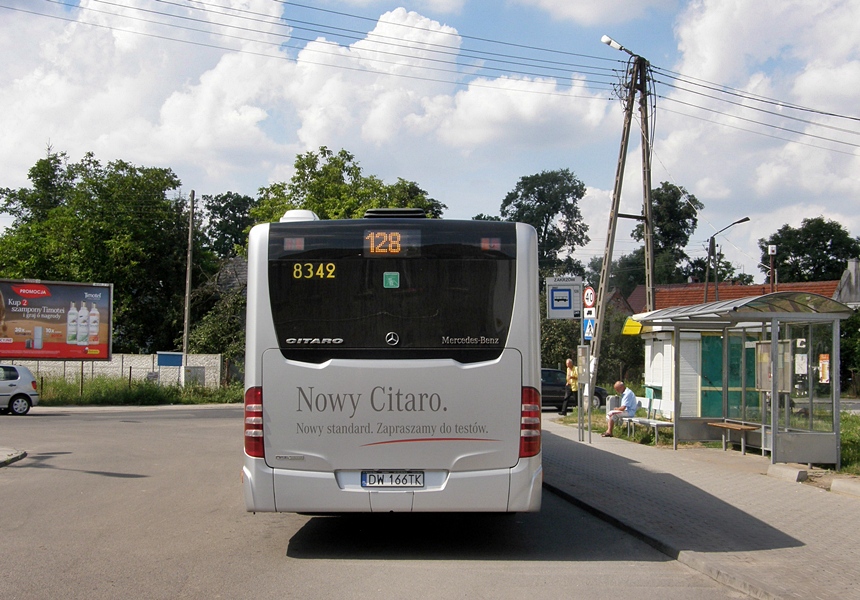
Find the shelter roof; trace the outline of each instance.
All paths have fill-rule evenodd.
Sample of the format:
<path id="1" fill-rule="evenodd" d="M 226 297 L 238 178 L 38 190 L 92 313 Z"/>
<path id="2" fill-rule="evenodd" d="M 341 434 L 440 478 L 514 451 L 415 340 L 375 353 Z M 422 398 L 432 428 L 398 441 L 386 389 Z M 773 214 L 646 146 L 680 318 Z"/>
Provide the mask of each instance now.
<path id="1" fill-rule="evenodd" d="M 763 323 L 775 318 L 785 321 L 799 321 L 839 319 L 850 317 L 854 310 L 841 303 L 819 294 L 804 292 L 781 291 L 769 294 L 732 299 L 688 306 L 677 306 L 634 315 L 633 320 L 653 326 L 682 324 L 718 326 L 737 325 L 742 322 Z"/>

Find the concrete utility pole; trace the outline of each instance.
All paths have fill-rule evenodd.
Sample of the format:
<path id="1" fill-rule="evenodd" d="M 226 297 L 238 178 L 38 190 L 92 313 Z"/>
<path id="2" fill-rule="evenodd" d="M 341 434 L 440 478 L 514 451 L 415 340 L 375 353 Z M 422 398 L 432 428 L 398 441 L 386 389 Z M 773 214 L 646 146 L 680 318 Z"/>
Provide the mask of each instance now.
<path id="1" fill-rule="evenodd" d="M 192 265 L 194 222 L 194 207 L 195 191 L 191 189 L 189 200 L 189 229 L 187 251 L 186 278 L 183 337 L 182 360 L 182 370 L 180 375 L 181 383 L 184 387 L 187 367 L 188 342 L 190 318 L 190 300 L 192 281 Z"/>
<path id="2" fill-rule="evenodd" d="M 651 311 L 655 306 L 653 274 L 653 223 L 651 217 L 651 147 L 648 112 L 648 76 L 649 62 L 642 57 L 634 54 L 607 36 L 603 36 L 602 42 L 631 56 L 629 78 L 624 88 L 626 92 L 622 138 L 614 185 L 607 237 L 596 303 L 597 311 L 594 336 L 591 343 L 591 356 L 592 368 L 590 372 L 589 394 L 593 394 L 596 383 L 598 364 L 604 328 L 611 266 L 618 218 L 631 218 L 643 221 L 644 227 L 646 284 L 646 310 Z M 619 214 L 621 192 L 634 106 L 638 91 L 640 99 L 640 111 L 643 171 L 643 216 Z"/>

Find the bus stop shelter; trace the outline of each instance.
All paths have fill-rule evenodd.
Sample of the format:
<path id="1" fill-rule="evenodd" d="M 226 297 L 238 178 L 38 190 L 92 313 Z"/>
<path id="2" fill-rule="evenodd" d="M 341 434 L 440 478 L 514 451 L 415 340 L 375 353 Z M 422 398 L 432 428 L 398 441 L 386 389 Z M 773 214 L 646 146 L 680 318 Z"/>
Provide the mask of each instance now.
<path id="1" fill-rule="evenodd" d="M 840 465 L 840 321 L 854 313 L 849 306 L 817 294 L 798 292 L 777 292 L 766 295 L 657 310 L 632 316 L 642 326 L 640 334 L 646 341 L 646 391 L 651 399 L 671 400 L 675 449 L 678 442 L 738 439 L 744 448 L 749 445 L 770 453 L 772 463 L 790 462 Z"/>

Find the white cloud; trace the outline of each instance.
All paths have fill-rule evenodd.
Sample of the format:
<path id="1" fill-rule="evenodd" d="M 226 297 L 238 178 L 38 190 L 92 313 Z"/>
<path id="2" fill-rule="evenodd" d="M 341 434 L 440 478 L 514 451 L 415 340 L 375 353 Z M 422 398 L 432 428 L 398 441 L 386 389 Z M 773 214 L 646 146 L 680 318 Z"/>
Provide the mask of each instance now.
<path id="1" fill-rule="evenodd" d="M 79 10 L 82 23 L 34 19 L 43 34 L 21 39 L 17 53 L 29 60 L 13 62 L 17 77 L 0 91 L 0 126 L 11 134 L 0 140 L 0 157 L 12 159 L 4 162 L 22 175 L 44 152 L 44 144 L 51 143 L 54 149 L 68 152 L 72 161 L 91 150 L 102 160 L 123 159 L 157 165 L 169 165 L 179 172 L 191 168 L 228 184 L 232 172 L 259 167 L 265 153 L 278 153 L 278 145 L 263 131 L 273 82 L 282 80 L 289 62 L 259 56 L 260 51 L 275 56 L 271 45 L 233 38 L 230 42 L 240 52 L 225 53 L 193 45 L 138 35 L 130 32 L 164 34 L 155 25 Z M 263 0 L 233 4 L 258 13 L 272 10 L 272 4 Z M 283 31 L 281 25 L 259 26 L 259 30 Z M 25 185 L 24 181 L 5 180 L 4 185 Z M 111 29 L 88 25 L 83 21 L 110 25 Z M 82 8 L 91 5 L 103 9 L 102 5 L 82 1 Z M 172 36 L 179 41 L 184 34 L 173 31 Z M 220 15 L 216 19 L 223 22 L 230 20 Z M 14 126 L 2 126 L 14 120 Z"/>
<path id="2" fill-rule="evenodd" d="M 504 142 L 515 148 L 547 144 L 570 143 L 570 135 L 576 128 L 584 139 L 583 131 L 594 128 L 601 124 L 609 106 L 604 97 L 589 93 L 579 86 L 562 91 L 554 80 L 502 78 L 494 80 L 476 80 L 452 99 L 448 97 L 431 99 L 425 104 L 426 111 L 423 116 L 416 115 L 411 121 L 420 130 L 437 132 L 440 139 L 449 145 L 467 151 L 475 147 Z"/>
<path id="3" fill-rule="evenodd" d="M 375 144 L 390 140 L 402 129 L 409 114 L 420 109 L 420 98 L 424 95 L 442 92 L 452 86 L 444 81 L 453 77 L 451 73 L 440 73 L 438 82 L 427 76 L 428 59 L 438 56 L 431 49 L 448 48 L 455 57 L 460 41 L 455 30 L 412 12 L 398 9 L 382 16 L 377 26 L 364 39 L 346 47 L 321 39 L 308 44 L 298 55 L 296 68 L 286 89 L 287 99 L 295 105 L 301 122 L 297 134 L 303 145 L 309 148 L 327 144 L 335 137 L 343 139 L 351 136 Z M 396 40 L 397 46 L 390 46 L 391 40 Z M 442 67 L 452 70 L 453 64 Z"/>
<path id="4" fill-rule="evenodd" d="M 856 123 L 807 112 L 792 111 L 770 103 L 743 102 L 738 95 L 729 99 L 775 113 L 752 110 L 671 89 L 667 96 L 709 109 L 699 110 L 667 100 L 658 100 L 659 119 L 656 144 L 655 177 L 679 182 L 705 204 L 696 237 L 704 237 L 741 216 L 750 215 L 751 223 L 731 229 L 739 249 L 725 245 L 726 256 L 760 276 L 755 266 L 760 258 L 756 240 L 773 234 L 784 222 L 798 227 L 804 217 L 833 214 L 843 205 L 857 206 L 856 197 L 860 194 L 859 157 L 851 155 L 853 148 L 810 137 L 800 137 L 790 130 L 859 143 L 859 137 L 805 122 L 809 121 L 856 131 Z M 856 90 L 860 82 L 860 2 L 842 2 L 795 0 L 695 0 L 678 17 L 675 28 L 682 59 L 671 69 L 705 81 L 730 86 L 738 91 L 841 114 L 856 114 Z M 781 129 L 763 127 L 751 121 L 772 123 Z M 857 218 L 850 216 L 845 223 L 853 223 L 856 233 Z"/>
<path id="5" fill-rule="evenodd" d="M 446 216 L 465 219 L 480 212 L 496 214 L 502 199 L 522 176 L 549 169 L 572 168 L 589 188 L 583 208 L 593 241 L 585 255 L 602 252 L 621 123 L 619 106 L 581 80 L 509 74 L 492 76 L 460 47 L 473 45 L 438 16 L 464 13 L 455 23 L 469 34 L 484 33 L 473 24 L 487 17 L 464 0 L 419 0 L 385 13 L 358 42 L 323 36 L 312 42 L 285 38 L 292 33 L 281 21 L 256 22 L 257 35 L 217 36 L 215 24 L 197 23 L 209 33 L 202 34 L 94 14 L 79 18 L 112 26 L 113 30 L 4 10 L 0 24 L 0 165 L 2 187 L 27 186 L 26 173 L 50 143 L 76 162 L 88 150 L 104 161 L 120 158 L 139 164 L 170 167 L 201 194 L 232 190 L 252 194 L 261 186 L 290 178 L 296 154 L 322 146 L 351 151 L 367 171 L 390 181 L 400 177 L 414 180 L 450 208 Z M 856 123 L 808 112 L 799 116 L 817 125 L 785 119 L 786 107 L 765 105 L 780 115 L 767 115 L 660 86 L 652 182 L 669 181 L 685 187 L 706 205 L 688 254 L 701 253 L 702 238 L 741 216 L 750 215 L 751 223 L 731 229 L 731 240 L 744 251 L 729 257 L 750 267 L 758 261 L 755 242 L 787 222 L 798 227 L 803 217 L 837 215 L 856 236 L 859 232 L 860 159 L 855 148 L 757 126 L 737 117 L 751 118 L 818 135 L 858 142 L 857 137 L 834 128 L 858 130 Z M 673 18 L 679 58 L 666 51 L 673 70 L 756 94 L 840 114 L 856 115 L 856 91 L 860 86 L 860 0 L 646 0 L 634 3 L 618 0 L 512 0 L 548 23 L 547 14 L 590 26 L 629 20 L 631 33 L 641 23 Z M 641 205 L 640 157 L 635 130 L 625 176 L 622 212 L 639 212 Z M 267 0 L 230 0 L 230 6 L 277 17 L 285 5 Z M 217 16 L 188 3 L 160 7 L 176 13 Z M 633 250 L 626 222 L 616 241 L 616 254 Z M 116 31 L 120 28 L 177 38 L 173 41 Z M 493 36 L 533 44 L 536 40 L 513 33 Z M 621 34 L 639 49 L 649 47 L 634 35 Z M 371 11 L 379 1 L 356 1 L 351 4 Z M 671 98 L 691 102 L 712 112 L 673 103 Z M 126 6 L 150 6 L 149 0 L 126 0 Z M 183 40 L 232 48 L 206 48 Z M 248 28 L 238 13 L 229 19 Z M 834 147 L 848 154 L 811 147 Z M 88 13 L 69 10 L 68 18 Z"/>

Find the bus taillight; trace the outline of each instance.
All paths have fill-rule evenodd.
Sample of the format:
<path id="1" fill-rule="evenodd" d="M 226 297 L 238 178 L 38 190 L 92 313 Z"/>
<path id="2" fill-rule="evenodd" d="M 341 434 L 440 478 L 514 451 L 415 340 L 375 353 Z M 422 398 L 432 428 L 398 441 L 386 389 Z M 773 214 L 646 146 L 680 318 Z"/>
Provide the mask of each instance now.
<path id="1" fill-rule="evenodd" d="M 245 452 L 248 456 L 256 458 L 264 458 L 263 422 L 262 387 L 254 387 L 246 390 L 244 400 L 244 444 Z"/>
<path id="2" fill-rule="evenodd" d="M 520 450 L 519 454 L 520 458 L 525 458 L 535 456 L 540 452 L 541 446 L 541 414 L 540 393 L 535 388 L 525 387 L 522 390 L 522 397 L 520 439 Z"/>

